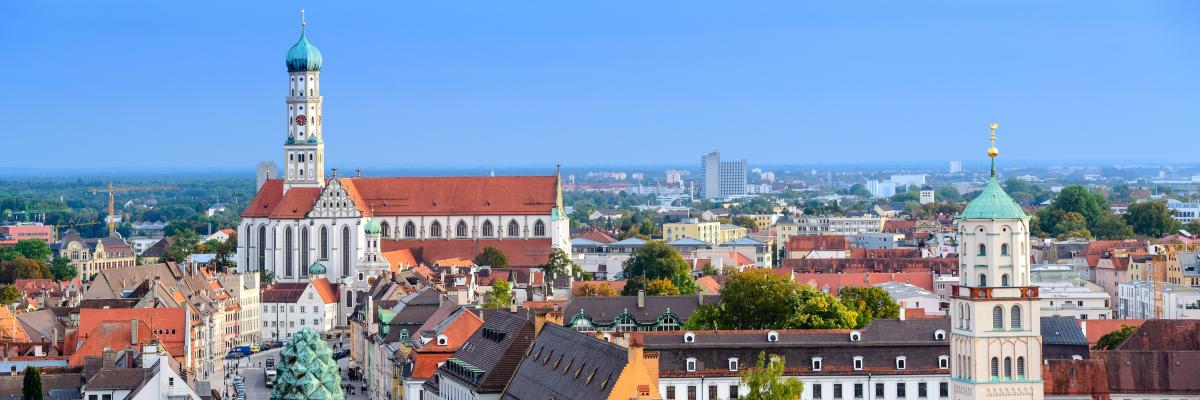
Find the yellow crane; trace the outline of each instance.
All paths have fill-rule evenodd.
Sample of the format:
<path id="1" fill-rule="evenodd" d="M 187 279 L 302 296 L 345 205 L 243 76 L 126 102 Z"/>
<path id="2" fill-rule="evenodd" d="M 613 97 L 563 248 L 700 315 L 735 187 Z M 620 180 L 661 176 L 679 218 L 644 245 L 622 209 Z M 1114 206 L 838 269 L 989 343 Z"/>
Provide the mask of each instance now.
<path id="1" fill-rule="evenodd" d="M 107 189 L 103 188 L 94 188 L 90 190 L 93 194 L 104 192 L 108 192 L 108 215 L 107 219 L 109 236 L 115 236 L 116 226 L 114 198 L 115 200 L 115 193 L 124 193 L 138 191 L 151 191 L 175 189 L 177 187 L 168 185 L 144 186 L 134 186 L 114 187 L 112 181 L 109 181 Z"/>

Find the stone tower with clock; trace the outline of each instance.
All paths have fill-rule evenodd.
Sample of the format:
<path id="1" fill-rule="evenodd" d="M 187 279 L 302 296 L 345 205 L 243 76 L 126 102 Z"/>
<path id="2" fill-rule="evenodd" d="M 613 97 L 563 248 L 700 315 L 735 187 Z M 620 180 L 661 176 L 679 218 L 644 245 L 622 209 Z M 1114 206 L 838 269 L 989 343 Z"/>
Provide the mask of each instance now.
<path id="1" fill-rule="evenodd" d="M 1028 229 L 1030 218 L 999 184 L 995 173 L 995 134 L 996 124 L 991 124 L 991 146 L 987 153 L 992 160 L 991 175 L 984 189 L 967 206 L 957 220 L 959 235 L 960 284 L 954 286 L 950 305 L 952 330 L 951 339 L 952 399 L 1000 399 L 1041 400 L 1045 397 L 1041 375 L 1042 352 L 1038 288 L 1030 284 L 1029 270 L 1030 250 Z"/>
<path id="2" fill-rule="evenodd" d="M 302 32 L 299 39 L 289 50 L 286 57 L 286 63 L 289 77 L 289 90 L 286 97 L 287 111 L 287 135 L 284 147 L 284 191 L 294 187 L 321 187 L 325 185 L 324 172 L 324 147 L 323 140 L 320 85 L 320 72 L 322 64 L 322 56 L 318 49 L 309 42 L 305 33 L 306 24 L 302 12 L 301 19 Z"/>

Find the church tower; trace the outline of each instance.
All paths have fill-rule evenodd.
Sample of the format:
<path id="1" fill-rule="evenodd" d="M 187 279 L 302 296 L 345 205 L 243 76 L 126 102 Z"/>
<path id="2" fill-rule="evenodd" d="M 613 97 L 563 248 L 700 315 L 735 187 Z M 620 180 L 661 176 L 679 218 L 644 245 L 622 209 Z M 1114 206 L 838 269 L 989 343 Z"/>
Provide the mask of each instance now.
<path id="1" fill-rule="evenodd" d="M 371 287 L 369 282 L 371 278 L 377 278 L 390 271 L 389 262 L 383 257 L 381 247 L 382 228 L 380 223 L 372 217 L 369 217 L 364 229 L 365 236 L 364 251 L 363 255 L 355 265 L 357 275 L 347 279 L 353 279 L 352 285 L 357 290 L 366 291 Z"/>
<path id="2" fill-rule="evenodd" d="M 286 57 L 289 81 L 289 91 L 286 97 L 287 111 L 286 127 L 287 135 L 284 146 L 285 174 L 284 191 L 294 187 L 321 187 L 325 185 L 324 172 L 324 163 L 320 84 L 320 71 L 322 64 L 322 56 L 318 49 L 309 42 L 305 34 L 306 23 L 301 10 L 301 22 L 302 32 L 300 38 L 289 50 Z"/>
<path id="3" fill-rule="evenodd" d="M 956 220 L 959 234 L 960 284 L 954 286 L 951 302 L 952 332 L 951 336 L 952 398 L 958 400 L 975 399 L 1042 400 L 1044 396 L 1041 368 L 1042 363 L 1038 287 L 1029 285 L 1029 216 L 1002 188 L 996 178 L 995 161 L 998 151 L 995 147 L 996 124 L 992 124 L 988 155 L 992 160 L 991 175 L 983 191 L 971 201 Z"/>

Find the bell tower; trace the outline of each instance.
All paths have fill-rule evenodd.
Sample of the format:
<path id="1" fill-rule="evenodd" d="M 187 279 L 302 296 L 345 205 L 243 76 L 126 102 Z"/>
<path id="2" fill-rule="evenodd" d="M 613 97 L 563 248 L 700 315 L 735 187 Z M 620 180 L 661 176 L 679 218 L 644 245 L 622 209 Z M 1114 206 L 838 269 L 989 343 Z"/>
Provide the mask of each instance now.
<path id="1" fill-rule="evenodd" d="M 320 86 L 320 71 L 322 64 L 322 57 L 318 49 L 309 42 L 306 35 L 306 21 L 301 10 L 301 35 L 297 42 L 289 49 L 285 61 L 288 71 L 289 84 L 286 98 L 287 112 L 285 124 L 287 132 L 284 147 L 284 162 L 285 191 L 293 187 L 321 187 L 325 186 L 324 171 L 324 154 Z"/>
<path id="2" fill-rule="evenodd" d="M 1029 284 L 1029 216 L 1001 187 L 996 177 L 995 158 L 999 155 L 995 145 L 997 124 L 991 124 L 990 146 L 987 153 L 991 160 L 991 175 L 983 191 L 971 201 L 956 220 L 959 236 L 960 283 L 952 288 L 951 305 L 951 397 L 956 400 L 979 399 L 1042 400 L 1044 396 L 1041 368 L 1042 363 L 1038 288 Z"/>

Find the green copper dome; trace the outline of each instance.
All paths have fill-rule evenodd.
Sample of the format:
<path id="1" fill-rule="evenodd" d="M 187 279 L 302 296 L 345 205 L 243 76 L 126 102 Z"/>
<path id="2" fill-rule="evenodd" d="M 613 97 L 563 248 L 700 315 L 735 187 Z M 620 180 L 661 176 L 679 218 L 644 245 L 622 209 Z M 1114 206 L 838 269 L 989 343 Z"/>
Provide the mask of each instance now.
<path id="1" fill-rule="evenodd" d="M 298 41 L 288 51 L 285 61 L 289 72 L 316 71 L 320 71 L 322 64 L 322 57 L 320 51 L 309 42 L 303 30 Z"/>
<path id="2" fill-rule="evenodd" d="M 365 228 L 365 234 L 381 234 L 381 227 L 378 221 L 374 220 L 373 218 L 369 218 Z"/>
<path id="3" fill-rule="evenodd" d="M 1020 205 L 1009 196 L 1002 188 L 994 176 L 989 179 L 983 191 L 970 202 L 959 217 L 959 219 L 1025 219 L 1027 216 Z"/>
<path id="4" fill-rule="evenodd" d="M 327 270 L 325 266 L 319 261 L 315 261 L 309 268 L 309 275 L 322 275 L 326 274 Z"/>
<path id="5" fill-rule="evenodd" d="M 318 334 L 309 328 L 304 328 L 292 336 L 279 355 L 280 359 L 276 366 L 278 373 L 270 398 L 274 400 L 312 399 L 335 400 L 342 400 L 346 397 L 342 391 L 338 364 L 333 359 L 331 350 Z"/>

